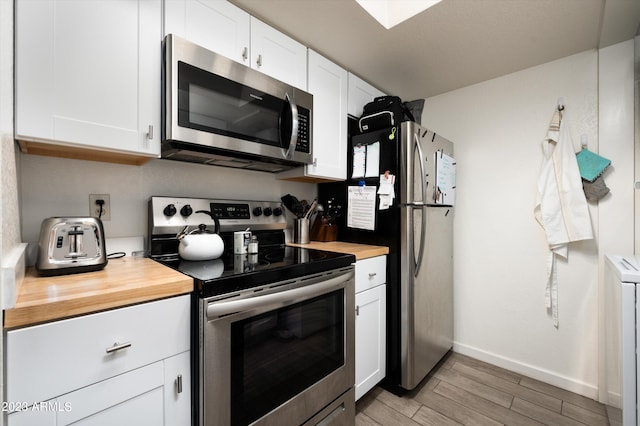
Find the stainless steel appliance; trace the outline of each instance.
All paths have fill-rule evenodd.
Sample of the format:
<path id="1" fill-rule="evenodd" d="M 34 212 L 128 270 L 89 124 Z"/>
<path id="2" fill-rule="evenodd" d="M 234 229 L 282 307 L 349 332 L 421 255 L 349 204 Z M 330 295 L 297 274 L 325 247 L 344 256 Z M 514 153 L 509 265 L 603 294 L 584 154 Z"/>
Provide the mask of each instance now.
<path id="1" fill-rule="evenodd" d="M 171 34 L 166 37 L 164 44 L 162 158 L 272 172 L 278 172 L 312 162 L 312 121 L 313 99 L 312 95 Z"/>
<path id="2" fill-rule="evenodd" d="M 149 245 L 151 258 L 195 278 L 193 338 L 196 425 L 281 425 L 322 424 L 351 425 L 355 417 L 354 372 L 354 329 L 355 325 L 354 256 L 337 253 L 286 246 L 284 234 L 286 222 L 280 202 L 196 199 L 169 197 L 152 197 L 149 202 Z M 179 258 L 175 234 L 187 226 L 212 225 L 212 216 L 196 212 L 201 210 L 211 212 L 220 222 L 220 234 L 225 242 L 225 252 L 221 258 L 209 261 L 186 261 Z M 233 254 L 233 232 L 248 229 L 258 238 L 258 254 Z"/>
<path id="3" fill-rule="evenodd" d="M 328 199 L 335 198 L 335 203 L 347 207 L 347 213 L 337 218 L 339 225 L 338 240 L 388 246 L 390 251 L 387 260 L 387 345 L 387 376 L 383 382 L 388 389 L 397 393 L 413 389 L 452 347 L 453 333 L 453 207 L 450 202 L 452 193 L 443 198 L 443 170 L 436 166 L 437 159 L 453 158 L 453 143 L 413 122 L 402 122 L 401 126 L 352 136 L 348 158 L 348 180 L 344 183 L 320 184 L 319 189 L 319 201 L 325 204 Z M 348 220 L 353 214 L 348 197 L 348 187 L 376 187 L 375 204 L 372 214 L 373 229 L 362 229 L 356 226 L 348 226 Z M 384 199 L 376 194 L 385 172 L 396 178 L 392 185 L 395 196 L 389 203 L 389 208 L 385 208 Z M 368 176 L 360 177 L 358 168 L 363 168 Z M 366 157 L 366 168 L 363 164 L 362 153 L 371 152 Z"/>
<path id="4" fill-rule="evenodd" d="M 105 239 L 103 226 L 100 219 L 92 217 L 53 217 L 44 220 L 41 227 L 38 246 L 38 254 L 35 267 L 40 275 L 49 276 L 94 271 L 103 269 L 108 262 L 105 250 Z"/>

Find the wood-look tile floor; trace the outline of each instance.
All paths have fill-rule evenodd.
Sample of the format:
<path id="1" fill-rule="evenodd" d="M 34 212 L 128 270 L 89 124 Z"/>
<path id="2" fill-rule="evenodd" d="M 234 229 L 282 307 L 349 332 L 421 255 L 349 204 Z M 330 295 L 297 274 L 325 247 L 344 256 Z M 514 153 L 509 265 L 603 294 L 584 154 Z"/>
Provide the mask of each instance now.
<path id="1" fill-rule="evenodd" d="M 356 426 L 380 425 L 385 426 L 418 425 L 438 426 L 457 425 L 578 425 L 609 425 L 604 405 L 594 400 L 456 353 L 450 352 L 434 371 L 415 389 L 401 398 L 379 387 L 374 388 L 357 402 Z"/>

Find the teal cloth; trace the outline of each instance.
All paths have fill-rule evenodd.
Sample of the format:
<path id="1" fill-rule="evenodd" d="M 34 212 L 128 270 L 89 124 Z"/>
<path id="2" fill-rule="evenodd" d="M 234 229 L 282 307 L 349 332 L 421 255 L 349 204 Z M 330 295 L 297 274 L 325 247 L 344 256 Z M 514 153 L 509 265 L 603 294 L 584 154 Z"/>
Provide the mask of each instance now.
<path id="1" fill-rule="evenodd" d="M 577 155 L 577 161 L 581 177 L 588 182 L 592 182 L 603 173 L 606 168 L 610 165 L 611 161 L 590 151 L 587 149 L 582 149 Z"/>

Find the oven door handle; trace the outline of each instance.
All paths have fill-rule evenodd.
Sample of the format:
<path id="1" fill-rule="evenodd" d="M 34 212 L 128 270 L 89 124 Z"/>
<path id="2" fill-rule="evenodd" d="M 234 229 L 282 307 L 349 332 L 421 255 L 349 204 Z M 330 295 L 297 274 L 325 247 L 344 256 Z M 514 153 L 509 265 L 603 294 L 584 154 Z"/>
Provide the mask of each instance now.
<path id="1" fill-rule="evenodd" d="M 254 309 L 272 305 L 283 306 L 314 297 L 342 288 L 345 282 L 354 277 L 354 271 L 349 272 L 320 282 L 319 283 L 265 295 L 238 300 L 226 301 L 217 301 L 209 303 L 206 309 L 206 315 L 208 320 L 213 320 L 223 316 L 235 313 L 244 312 Z"/>

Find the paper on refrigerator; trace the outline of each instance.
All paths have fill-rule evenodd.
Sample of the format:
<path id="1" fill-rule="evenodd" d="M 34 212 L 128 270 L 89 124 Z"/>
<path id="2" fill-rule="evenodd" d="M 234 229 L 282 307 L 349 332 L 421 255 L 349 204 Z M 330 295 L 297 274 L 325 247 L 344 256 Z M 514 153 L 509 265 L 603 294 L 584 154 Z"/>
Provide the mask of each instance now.
<path id="1" fill-rule="evenodd" d="M 348 186 L 348 193 L 347 227 L 368 230 L 375 230 L 375 224 L 376 186 Z"/>
<path id="2" fill-rule="evenodd" d="M 366 156 L 366 166 L 365 177 L 375 177 L 378 175 L 380 166 L 379 167 L 380 159 L 380 142 L 375 142 L 375 143 L 367 145 Z"/>
<path id="3" fill-rule="evenodd" d="M 380 184 L 378 191 L 378 195 L 380 199 L 379 208 L 381 210 L 385 210 L 390 208 L 393 204 L 395 197 L 394 185 L 395 181 L 395 175 L 387 173 L 379 176 L 379 180 Z"/>
<path id="4" fill-rule="evenodd" d="M 456 175 L 456 162 L 454 158 L 440 151 L 434 153 L 436 169 L 436 178 L 434 200 L 435 204 L 454 205 L 455 201 Z"/>
<path id="5" fill-rule="evenodd" d="M 366 146 L 362 145 L 354 146 L 353 159 L 353 163 L 352 178 L 357 178 L 364 177 L 365 173 L 366 161 Z"/>
<path id="6" fill-rule="evenodd" d="M 380 154 L 380 146 L 379 141 L 371 144 L 354 146 L 353 153 L 353 167 L 351 176 L 352 178 L 377 177 L 379 172 Z"/>

